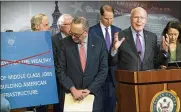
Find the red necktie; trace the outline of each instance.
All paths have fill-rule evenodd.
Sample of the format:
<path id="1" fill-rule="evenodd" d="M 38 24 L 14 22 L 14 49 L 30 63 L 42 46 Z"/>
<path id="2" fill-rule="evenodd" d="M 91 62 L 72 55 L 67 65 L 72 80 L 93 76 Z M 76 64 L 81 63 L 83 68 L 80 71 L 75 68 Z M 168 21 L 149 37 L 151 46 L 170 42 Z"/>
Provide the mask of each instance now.
<path id="1" fill-rule="evenodd" d="M 82 67 L 83 72 L 84 72 L 86 64 L 86 57 L 85 53 L 84 44 L 82 44 L 84 43 L 80 44 L 79 54 Z"/>

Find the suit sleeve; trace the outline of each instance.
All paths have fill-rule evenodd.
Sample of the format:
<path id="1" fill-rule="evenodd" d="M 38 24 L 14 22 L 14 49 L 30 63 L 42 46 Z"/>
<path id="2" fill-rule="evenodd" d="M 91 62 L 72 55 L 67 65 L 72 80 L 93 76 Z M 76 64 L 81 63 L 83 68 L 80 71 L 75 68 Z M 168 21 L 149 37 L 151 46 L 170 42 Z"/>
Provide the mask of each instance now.
<path id="1" fill-rule="evenodd" d="M 74 83 L 73 82 L 67 74 L 66 72 L 67 68 L 66 69 L 67 65 L 66 61 L 67 63 L 66 59 L 67 61 L 66 56 L 66 51 L 64 43 L 64 39 L 63 38 L 60 42 L 60 50 L 58 54 L 57 61 L 57 74 L 60 84 L 61 84 L 63 85 L 65 89 L 69 90 L 73 85 L 74 87 Z"/>
<path id="2" fill-rule="evenodd" d="M 108 55 L 105 44 L 102 40 L 102 46 L 99 57 L 99 69 L 97 74 L 94 80 L 88 87 L 88 88 L 93 94 L 97 93 L 104 83 L 108 73 Z"/>
<path id="3" fill-rule="evenodd" d="M 153 46 L 154 44 L 154 58 L 153 56 L 154 60 L 154 69 L 155 69 L 159 68 L 160 64 L 159 56 L 160 52 L 160 49 L 158 44 L 157 43 L 157 37 L 155 33 L 154 36 L 155 37 L 153 42 L 154 42 Z"/>

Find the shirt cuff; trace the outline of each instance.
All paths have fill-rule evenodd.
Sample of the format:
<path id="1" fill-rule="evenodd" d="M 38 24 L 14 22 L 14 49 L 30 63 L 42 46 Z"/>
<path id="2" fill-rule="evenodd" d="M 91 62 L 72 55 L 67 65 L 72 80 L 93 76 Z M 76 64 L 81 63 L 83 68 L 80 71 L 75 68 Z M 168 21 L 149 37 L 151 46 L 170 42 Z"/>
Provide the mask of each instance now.
<path id="1" fill-rule="evenodd" d="M 111 56 L 115 56 L 117 54 L 117 50 L 111 50 Z"/>

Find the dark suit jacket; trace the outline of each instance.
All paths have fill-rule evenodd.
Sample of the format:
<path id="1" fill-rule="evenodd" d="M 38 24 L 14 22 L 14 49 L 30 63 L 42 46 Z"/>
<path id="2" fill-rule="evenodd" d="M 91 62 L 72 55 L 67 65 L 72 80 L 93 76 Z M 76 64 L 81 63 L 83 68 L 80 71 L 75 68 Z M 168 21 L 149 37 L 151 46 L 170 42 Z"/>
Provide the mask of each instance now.
<path id="1" fill-rule="evenodd" d="M 99 37 L 105 40 L 104 37 L 100 24 L 101 23 L 99 23 L 95 25 L 91 27 L 90 27 L 89 31 L 94 34 L 95 34 Z M 112 81 L 114 86 L 116 85 L 115 76 L 114 75 L 114 71 L 116 68 L 112 66 L 109 66 L 109 72 L 108 73 L 107 80 L 111 80 Z M 120 32 L 121 30 L 121 29 L 113 25 L 111 25 L 111 32 L 112 36 L 111 34 L 112 39 L 112 43 L 114 40 L 114 35 L 116 32 Z M 110 56 L 111 52 L 111 48 L 109 52 L 108 52 Z M 105 43 L 106 45 L 106 40 Z"/>
<path id="2" fill-rule="evenodd" d="M 54 62 L 55 67 L 56 69 L 57 68 L 58 56 L 59 53 L 58 53 L 60 50 L 60 41 L 62 38 L 61 32 L 57 33 L 56 35 L 52 36 L 52 46 L 53 50 Z M 62 85 L 59 83 L 57 75 L 57 70 L 55 69 L 56 74 L 57 89 L 58 90 L 59 102 L 58 104 L 54 104 L 54 112 L 63 112 L 63 108 L 64 104 L 63 106 L 64 102 L 64 94 L 65 92 L 63 88 L 62 90 Z"/>
<path id="3" fill-rule="evenodd" d="M 62 39 L 62 35 L 61 35 L 61 32 L 58 33 L 56 35 L 52 36 L 52 47 L 53 47 L 53 54 L 54 54 L 55 65 L 57 61 L 57 57 L 56 57 L 58 53 L 58 50 L 60 50 L 60 40 Z M 56 66 L 56 65 L 55 66 Z"/>
<path id="4" fill-rule="evenodd" d="M 79 55 L 78 46 L 76 43 L 74 43 L 71 36 L 65 38 L 61 40 L 60 46 L 60 52 L 58 58 L 58 63 L 57 70 L 59 81 L 64 87 L 64 89 L 68 90 L 73 86 L 74 86 L 78 89 L 88 89 L 92 92 L 91 93 L 95 95 L 93 110 L 101 110 L 102 108 L 102 90 L 101 86 L 102 86 L 106 78 L 108 70 L 108 58 L 105 44 L 102 39 L 99 38 L 94 35 L 90 34 L 89 35 L 88 39 L 87 54 L 87 59 L 85 71 L 83 73 L 82 69 Z"/>
<path id="5" fill-rule="evenodd" d="M 157 38 L 156 34 L 153 33 L 145 30 L 143 30 L 145 43 L 145 50 L 143 62 L 141 63 L 139 56 L 139 53 L 138 55 L 136 47 L 132 34 L 131 27 L 128 27 L 130 28 L 124 30 L 119 33 L 119 39 L 122 39 L 120 38 L 125 37 L 125 41 L 122 44 L 118 49 L 118 51 L 116 55 L 112 58 L 111 57 L 111 62 L 114 63 L 118 63 L 118 68 L 124 70 L 132 70 L 137 71 L 138 69 L 141 70 L 148 70 L 156 68 L 157 62 L 156 63 L 158 49 L 157 44 Z"/>

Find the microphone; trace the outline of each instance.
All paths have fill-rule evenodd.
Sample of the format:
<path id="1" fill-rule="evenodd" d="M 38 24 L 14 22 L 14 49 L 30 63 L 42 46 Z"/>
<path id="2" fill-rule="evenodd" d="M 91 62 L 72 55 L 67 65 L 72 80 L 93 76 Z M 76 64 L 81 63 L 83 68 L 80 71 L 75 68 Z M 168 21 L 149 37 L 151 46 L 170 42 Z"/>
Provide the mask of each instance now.
<path id="1" fill-rule="evenodd" d="M 141 51 L 138 51 L 139 56 L 141 56 Z"/>
<path id="2" fill-rule="evenodd" d="M 181 69 L 177 62 L 178 61 L 175 61 L 176 65 L 177 65 L 178 69 Z"/>
<path id="3" fill-rule="evenodd" d="M 168 65 L 170 63 L 171 66 L 173 64 L 173 66 L 176 65 L 177 68 L 180 70 L 181 70 L 180 66 L 181 66 L 181 61 L 173 61 L 173 62 L 168 62 Z M 170 69 L 172 69 L 172 66 L 170 67 Z M 175 68 L 173 67 L 173 69 Z M 181 71 L 180 72 L 181 73 Z M 172 59 L 172 58 L 171 58 Z M 168 67 L 169 68 L 169 67 Z"/>
<path id="4" fill-rule="evenodd" d="M 180 69 L 181 69 L 179 64 L 178 63 L 178 62 L 181 63 L 181 61 L 171 61 L 173 62 L 168 62 L 168 64 L 172 65 L 173 63 L 173 67 L 175 64 L 177 68 Z M 171 60 L 174 60 L 171 58 L 170 56 Z"/>
<path id="5" fill-rule="evenodd" d="M 140 70 L 139 71 L 140 67 L 140 61 L 141 51 L 138 51 L 138 55 L 139 55 L 137 59 L 137 75 L 138 73 Z"/>

